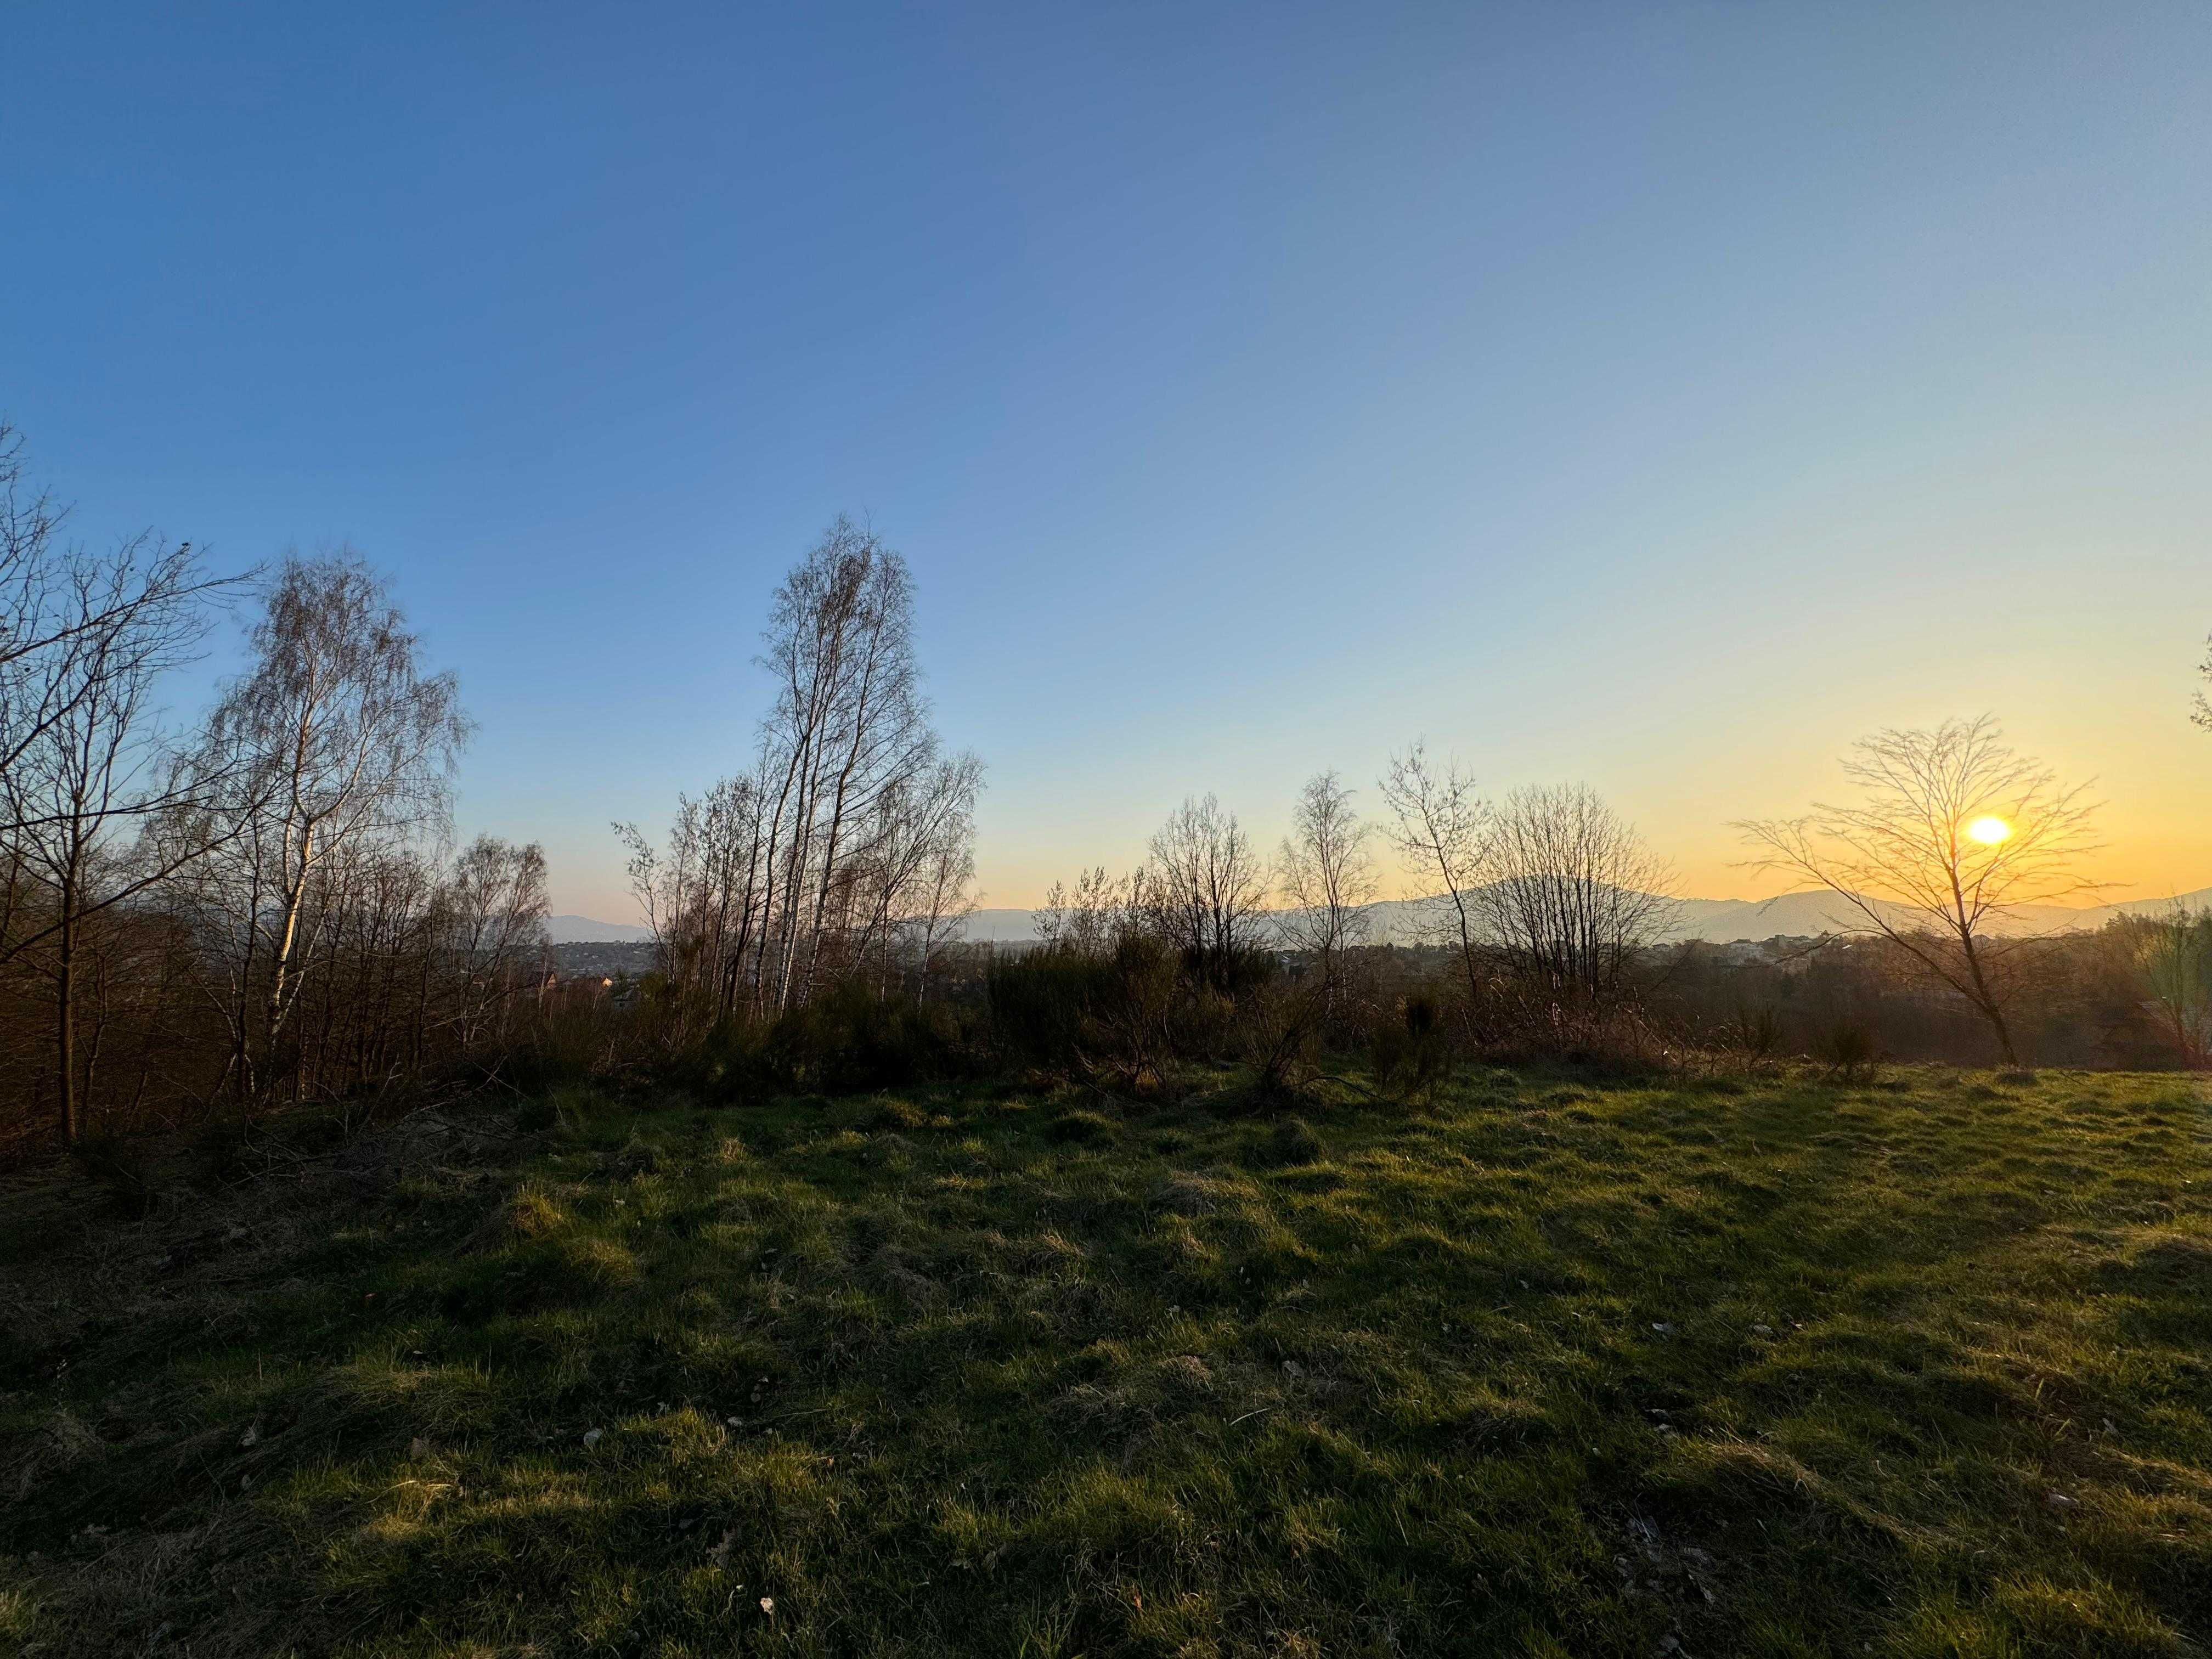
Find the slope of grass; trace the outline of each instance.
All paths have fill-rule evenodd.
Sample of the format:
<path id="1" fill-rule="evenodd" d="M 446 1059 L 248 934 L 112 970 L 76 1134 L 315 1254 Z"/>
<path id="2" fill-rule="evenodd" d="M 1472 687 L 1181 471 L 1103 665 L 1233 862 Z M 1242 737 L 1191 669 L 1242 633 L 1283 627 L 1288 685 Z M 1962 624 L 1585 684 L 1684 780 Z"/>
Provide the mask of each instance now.
<path id="1" fill-rule="evenodd" d="M 2212 1244 L 2203 1101 L 2185 1079 L 2046 1073 L 2038 1081 L 1917 1072 L 1863 1087 L 1803 1079 L 1659 1087 L 1480 1073 L 1426 1111 L 1317 1105 L 1289 1123 L 1232 1115 L 1233 1095 L 1136 1111 L 990 1086 L 705 1112 L 569 1097 L 553 1127 L 502 1137 L 495 1117 L 344 1153 L 125 1225 L 86 1215 L 84 1191 L 28 1190 L 0 1202 L 0 1642 L 35 1654 L 640 1655 L 1601 1654 L 2162 1655 L 2196 1653 L 2212 1622 Z"/>

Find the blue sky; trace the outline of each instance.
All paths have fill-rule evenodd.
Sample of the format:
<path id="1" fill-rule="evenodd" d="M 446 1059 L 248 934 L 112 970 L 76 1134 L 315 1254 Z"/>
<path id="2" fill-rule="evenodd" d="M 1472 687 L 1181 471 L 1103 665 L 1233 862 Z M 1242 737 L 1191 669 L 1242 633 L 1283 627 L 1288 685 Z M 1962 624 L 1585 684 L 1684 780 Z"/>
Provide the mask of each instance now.
<path id="1" fill-rule="evenodd" d="M 1633 817 L 1696 893 L 1753 892 L 1725 822 L 1792 810 L 1835 782 L 1834 756 L 1867 729 L 1995 708 L 2019 742 L 2101 787 L 2115 878 L 2132 895 L 2212 884 L 2212 745 L 2185 718 L 2212 598 L 2212 14 L 2197 6 L 842 7 L 29 5 L 0 19 L 0 401 L 92 541 L 149 523 L 238 564 L 347 538 L 385 568 L 482 726 L 464 774 L 462 824 L 547 843 L 559 908 L 624 915 L 609 817 L 662 820 L 677 793 L 742 762 L 762 691 L 750 662 L 770 586 L 836 512 L 868 516 L 917 569 L 925 659 L 945 735 L 990 763 L 981 849 L 987 902 L 1025 903 L 1080 862 L 1124 863 L 1184 793 L 1210 789 L 1269 835 L 1312 769 L 1371 780 L 1389 748 L 1421 732 L 1495 783 L 1587 779 Z"/>

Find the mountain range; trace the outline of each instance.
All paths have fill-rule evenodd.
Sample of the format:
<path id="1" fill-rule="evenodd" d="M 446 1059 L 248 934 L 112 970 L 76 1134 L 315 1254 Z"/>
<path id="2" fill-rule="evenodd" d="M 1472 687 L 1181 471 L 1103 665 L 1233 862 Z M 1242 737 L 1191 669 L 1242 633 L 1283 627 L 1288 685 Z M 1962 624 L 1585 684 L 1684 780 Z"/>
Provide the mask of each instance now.
<path id="1" fill-rule="evenodd" d="M 1848 902 L 1826 890 L 1807 890 L 1762 901 L 1687 898 L 1671 900 L 1662 938 L 1668 942 L 1695 940 L 1720 943 L 1784 937 L 1807 937 L 1849 930 L 1860 920 Z M 2083 907 L 2029 906 L 2014 913 L 2014 931 L 2034 933 L 2092 930 L 2120 915 L 2158 915 L 2179 907 L 2192 910 L 2212 909 L 2212 887 L 2179 896 Z M 1035 910 L 984 908 L 969 917 L 965 937 L 973 941 L 1029 942 L 1036 939 Z M 1374 907 L 1371 937 L 1379 941 L 1408 944 L 1419 937 L 1424 915 L 1436 900 L 1410 899 L 1383 902 Z M 551 917 L 549 927 L 554 942 L 635 942 L 650 939 L 649 930 L 635 925 L 604 922 L 580 915 Z M 1897 906 L 1879 905 L 1887 914 L 1902 915 Z"/>
<path id="2" fill-rule="evenodd" d="M 641 926 L 602 921 L 580 915 L 565 915 L 550 917 L 548 923 L 549 936 L 553 944 L 590 943 L 632 943 L 650 941 L 652 931 Z"/>
<path id="3" fill-rule="evenodd" d="M 1669 900 L 1660 936 L 1666 943 L 1694 940 L 1718 943 L 1785 937 L 1808 937 L 1852 930 L 1864 922 L 1850 902 L 1824 889 L 1790 893 L 1765 901 L 1690 898 Z M 2094 930 L 2119 915 L 2161 914 L 2178 906 L 2192 910 L 2212 908 L 2212 887 L 2173 897 L 2136 900 L 2087 907 L 2025 906 L 2013 915 L 2011 932 L 2034 933 Z M 1372 907 L 1370 937 L 1378 942 L 1410 943 L 1420 937 L 1424 921 L 1438 901 L 1429 898 L 1385 901 Z M 974 940 L 1024 941 L 1036 938 L 1035 912 L 1029 909 L 980 909 L 970 918 L 966 936 Z M 1903 920 L 1904 908 L 1876 901 L 1876 908 L 1889 919 Z"/>

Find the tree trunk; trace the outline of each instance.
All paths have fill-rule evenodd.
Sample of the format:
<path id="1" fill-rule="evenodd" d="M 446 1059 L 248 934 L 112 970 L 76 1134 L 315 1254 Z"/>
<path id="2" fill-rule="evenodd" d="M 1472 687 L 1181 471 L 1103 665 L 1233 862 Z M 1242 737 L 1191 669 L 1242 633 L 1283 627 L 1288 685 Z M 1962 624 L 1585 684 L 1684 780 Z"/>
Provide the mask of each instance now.
<path id="1" fill-rule="evenodd" d="M 1962 931 L 1963 951 L 1972 981 L 1975 1000 L 1993 1030 L 2005 1065 L 2009 1067 L 2019 1065 L 2010 1033 L 2001 1006 L 1989 988 L 1971 932 Z"/>
<path id="2" fill-rule="evenodd" d="M 56 981 L 57 1049 L 61 1132 L 64 1146 L 75 1147 L 82 1139 L 81 1106 L 76 1071 L 75 1017 L 75 959 L 76 924 L 73 880 L 64 884 L 61 898 L 62 914 L 58 935 Z"/>

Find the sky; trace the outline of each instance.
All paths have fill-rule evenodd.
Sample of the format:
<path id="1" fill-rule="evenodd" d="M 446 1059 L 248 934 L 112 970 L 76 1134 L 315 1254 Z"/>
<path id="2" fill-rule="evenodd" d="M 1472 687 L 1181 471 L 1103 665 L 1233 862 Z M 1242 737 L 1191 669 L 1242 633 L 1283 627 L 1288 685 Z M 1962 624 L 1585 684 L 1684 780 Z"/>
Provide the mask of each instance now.
<path id="1" fill-rule="evenodd" d="M 1419 735 L 1495 789 L 1586 781 L 1633 820 L 1690 895 L 1765 896 L 1728 823 L 1836 794 L 1841 752 L 1868 731 L 1993 710 L 2014 741 L 2102 795 L 2112 898 L 2212 886 L 2212 741 L 2186 719 L 2212 610 L 2212 12 L 2199 5 L 962 6 L 13 4 L 0 13 L 0 404 L 89 544 L 152 526 L 233 568 L 347 541 L 389 573 L 434 665 L 455 670 L 479 730 L 461 775 L 459 826 L 545 844 L 557 910 L 630 920 L 611 818 L 664 824 L 677 797 L 743 765 L 766 692 L 753 659 L 774 584 L 837 513 L 866 519 L 914 566 L 922 658 L 943 734 L 989 766 L 977 846 L 983 903 L 1024 906 L 1082 865 L 1127 866 L 1179 799 L 1210 791 L 1271 842 L 1306 775 L 1334 767 L 1370 805 L 1388 753 Z M 235 668 L 228 635 L 198 679 Z"/>

